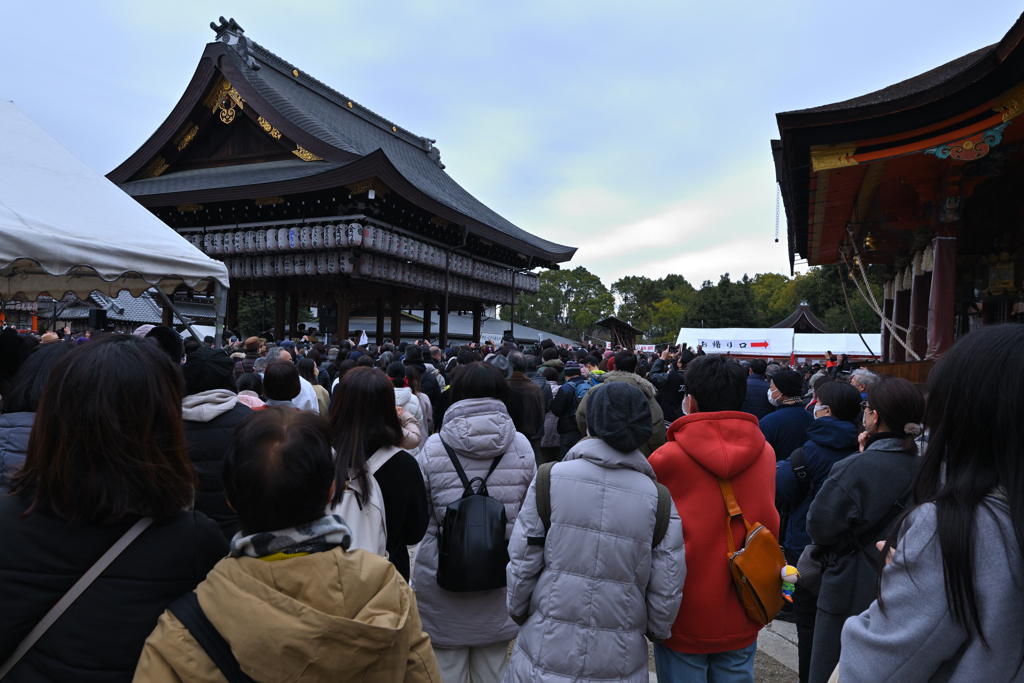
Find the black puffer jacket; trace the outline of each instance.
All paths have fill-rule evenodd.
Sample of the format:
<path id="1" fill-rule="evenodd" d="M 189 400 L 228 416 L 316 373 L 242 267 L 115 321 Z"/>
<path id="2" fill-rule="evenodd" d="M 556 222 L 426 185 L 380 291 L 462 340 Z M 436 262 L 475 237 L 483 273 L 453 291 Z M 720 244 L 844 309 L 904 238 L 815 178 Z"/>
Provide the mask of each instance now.
<path id="1" fill-rule="evenodd" d="M 227 504 L 222 475 L 223 460 L 235 428 L 243 419 L 252 413 L 251 409 L 238 402 L 236 395 L 228 390 L 218 389 L 187 396 L 183 403 L 183 412 L 185 435 L 190 458 L 196 470 L 199 482 L 196 494 L 195 509 L 202 512 L 218 523 L 226 539 L 230 540 L 238 529 L 238 517 Z"/>
<path id="2" fill-rule="evenodd" d="M 40 681 L 73 681 L 77 683 L 129 683 L 132 679 L 143 645 L 166 607 L 178 597 L 195 588 L 229 549 L 216 524 L 199 512 L 182 512 L 167 521 L 157 522 L 144 531 L 104 572 L 54 624 L 4 679 L 5 683 L 36 683 Z M 21 520 L 20 516 L 29 506 L 24 498 L 0 497 L 0 649 L 0 661 L 5 661 L 24 637 L 103 553 L 139 519 L 133 516 L 111 524 L 71 524 L 39 512 Z"/>

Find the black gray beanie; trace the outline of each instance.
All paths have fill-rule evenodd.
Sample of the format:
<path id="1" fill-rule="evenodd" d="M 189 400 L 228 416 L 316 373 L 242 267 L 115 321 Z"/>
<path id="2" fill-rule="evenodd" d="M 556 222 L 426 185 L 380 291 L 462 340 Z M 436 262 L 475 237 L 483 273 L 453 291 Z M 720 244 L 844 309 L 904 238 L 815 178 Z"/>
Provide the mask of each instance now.
<path id="1" fill-rule="evenodd" d="M 589 435 L 599 438 L 617 450 L 626 453 L 631 452 L 650 439 L 653 432 L 651 411 L 647 398 L 638 388 L 623 382 L 610 382 L 599 384 L 587 392 L 586 418 Z"/>

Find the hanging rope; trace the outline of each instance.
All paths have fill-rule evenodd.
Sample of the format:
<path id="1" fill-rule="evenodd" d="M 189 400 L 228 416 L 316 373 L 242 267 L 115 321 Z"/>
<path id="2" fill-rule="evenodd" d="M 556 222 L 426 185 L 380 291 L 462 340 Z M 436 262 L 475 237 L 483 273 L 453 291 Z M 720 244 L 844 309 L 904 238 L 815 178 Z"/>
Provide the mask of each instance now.
<path id="1" fill-rule="evenodd" d="M 871 354 L 874 361 L 877 362 L 878 358 L 867 343 L 860 331 L 849 300 L 842 271 L 842 270 L 837 263 L 836 265 L 848 313 L 857 333 L 865 347 Z"/>
<path id="2" fill-rule="evenodd" d="M 775 243 L 779 243 L 779 230 L 780 208 L 781 184 L 777 181 L 776 209 L 775 228 Z"/>
<path id="3" fill-rule="evenodd" d="M 858 264 L 862 277 L 870 295 L 869 301 L 856 277 L 854 277 L 854 281 L 862 297 L 865 301 L 880 318 L 883 324 L 889 330 L 891 337 L 897 341 L 914 360 L 920 360 L 920 358 L 914 350 L 910 348 L 905 340 L 900 337 L 896 330 L 899 330 L 906 334 L 910 333 L 908 329 L 898 325 L 884 315 L 878 304 L 873 292 L 867 279 L 865 270 L 863 266 L 863 260 L 859 259 Z M 844 253 L 843 260 L 849 269 L 851 268 Z"/>

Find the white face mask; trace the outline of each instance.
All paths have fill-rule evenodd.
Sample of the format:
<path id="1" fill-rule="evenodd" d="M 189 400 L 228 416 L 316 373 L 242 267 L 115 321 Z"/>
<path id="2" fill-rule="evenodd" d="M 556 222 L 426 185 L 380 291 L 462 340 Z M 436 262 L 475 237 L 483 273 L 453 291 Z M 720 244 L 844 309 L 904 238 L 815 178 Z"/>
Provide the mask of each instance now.
<path id="1" fill-rule="evenodd" d="M 769 387 L 767 394 L 768 400 L 772 406 L 778 406 L 778 399 L 774 398 L 772 389 Z"/>
<path id="2" fill-rule="evenodd" d="M 824 414 L 819 414 L 819 411 L 826 409 L 829 407 L 821 404 L 815 406 L 813 413 L 814 419 L 819 419 L 823 417 L 829 416 Z"/>

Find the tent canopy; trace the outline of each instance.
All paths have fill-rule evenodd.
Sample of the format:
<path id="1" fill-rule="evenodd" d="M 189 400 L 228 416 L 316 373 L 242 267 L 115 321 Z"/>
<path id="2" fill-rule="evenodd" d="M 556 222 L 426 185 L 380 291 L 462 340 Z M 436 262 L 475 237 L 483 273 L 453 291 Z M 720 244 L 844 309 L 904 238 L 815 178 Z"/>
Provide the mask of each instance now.
<path id="1" fill-rule="evenodd" d="M 34 301 L 42 293 L 59 299 L 69 291 L 84 300 L 95 290 L 114 297 L 124 289 L 137 296 L 154 285 L 169 293 L 182 283 L 195 289 L 216 281 L 225 287 L 230 286 L 225 265 L 206 256 L 112 183 L 94 171 L 31 120 L 11 102 L 0 100 L 0 125 L 4 131 L 4 141 L 0 148 L 0 296 L 7 301 L 19 293 Z"/>
<path id="2" fill-rule="evenodd" d="M 837 356 L 844 354 L 852 358 L 872 357 L 872 350 L 876 355 L 880 355 L 880 334 L 863 334 L 864 339 L 870 347 L 869 351 L 858 334 L 805 334 L 797 333 L 795 335 L 794 352 L 798 356 L 824 357 L 829 350 Z"/>

